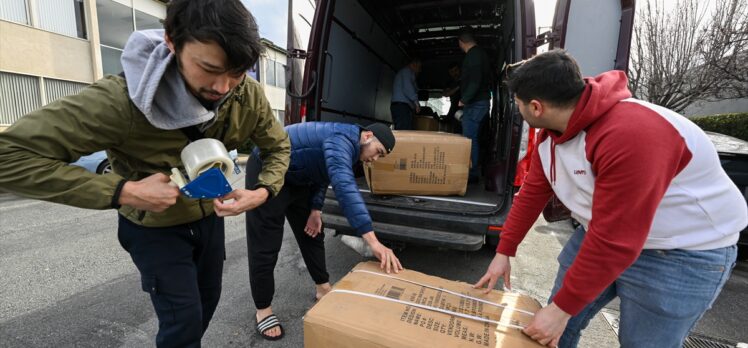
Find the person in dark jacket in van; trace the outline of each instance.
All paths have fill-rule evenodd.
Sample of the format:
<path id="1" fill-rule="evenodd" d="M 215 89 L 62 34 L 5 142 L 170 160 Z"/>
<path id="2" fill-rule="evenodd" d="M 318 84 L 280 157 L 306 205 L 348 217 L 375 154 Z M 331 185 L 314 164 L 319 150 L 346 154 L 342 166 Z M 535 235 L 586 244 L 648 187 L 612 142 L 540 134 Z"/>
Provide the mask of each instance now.
<path id="1" fill-rule="evenodd" d="M 456 116 L 457 111 L 464 108 L 458 105 L 461 99 L 460 87 L 460 77 L 461 73 L 460 66 L 457 62 L 452 62 L 448 68 L 449 79 L 447 82 L 447 88 L 444 89 L 442 96 L 450 98 L 450 107 L 447 114 L 447 118 L 452 126 L 453 132 L 460 134 L 462 133 L 462 126 L 460 120 L 460 116 Z"/>
<path id="2" fill-rule="evenodd" d="M 463 107 L 463 114 L 461 119 L 463 135 L 472 140 L 471 157 L 471 166 L 469 174 L 469 182 L 473 183 L 479 180 L 480 173 L 478 168 L 479 158 L 479 133 L 481 122 L 488 112 L 489 108 L 491 78 L 492 74 L 487 53 L 477 45 L 473 32 L 470 26 L 462 29 L 458 38 L 458 43 L 461 50 L 466 53 L 462 63 L 460 82 L 461 99 L 457 105 Z"/>
<path id="3" fill-rule="evenodd" d="M 248 211 L 246 219 L 250 284 L 257 313 L 257 329 L 261 336 L 269 340 L 279 340 L 284 334 L 282 326 L 272 311 L 271 304 L 275 290 L 273 274 L 282 242 L 285 218 L 289 222 L 308 270 L 316 286 L 316 299 L 322 298 L 331 289 L 325 263 L 324 234 L 322 230 L 321 212 L 328 186 L 331 185 L 349 223 L 368 244 L 377 258 L 381 261 L 381 267 L 389 273 L 401 271 L 402 267 L 394 252 L 380 243 L 373 232 L 372 222 L 355 180 L 353 168 L 357 162 L 372 162 L 390 153 L 395 145 L 395 139 L 390 128 L 378 122 L 367 127 L 341 123 L 309 122 L 286 126 L 291 144 L 291 162 L 285 177 L 285 185 L 277 195 L 254 210 Z M 246 185 L 248 189 L 256 188 L 263 179 L 261 157 L 256 149 L 247 164 Z"/>

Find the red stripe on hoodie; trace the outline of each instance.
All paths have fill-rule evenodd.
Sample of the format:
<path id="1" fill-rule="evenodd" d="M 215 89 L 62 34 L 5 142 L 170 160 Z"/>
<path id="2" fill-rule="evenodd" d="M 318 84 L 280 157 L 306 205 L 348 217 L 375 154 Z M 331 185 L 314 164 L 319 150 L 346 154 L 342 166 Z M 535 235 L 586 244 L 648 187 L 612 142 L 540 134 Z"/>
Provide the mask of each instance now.
<path id="1" fill-rule="evenodd" d="M 566 312 L 574 316 L 591 302 L 637 259 L 646 240 L 657 209 L 672 180 L 690 161 L 691 154 L 679 132 L 664 118 L 647 108 L 634 103 L 618 103 L 622 100 L 630 97 L 625 74 L 619 71 L 611 71 L 586 80 L 587 85 L 563 134 L 545 130 L 541 140 L 547 137 L 558 145 L 575 138 L 583 129 L 586 133 L 585 143 L 586 160 L 590 162 L 595 176 L 591 219 L 583 243 L 573 263 L 567 271 L 561 288 L 552 301 Z M 539 154 L 534 159 L 526 180 L 513 206 L 503 230 L 497 252 L 511 256 L 515 255 L 517 247 L 547 202 L 552 188 L 544 174 Z M 550 172 L 555 174 L 555 168 L 551 167 Z"/>

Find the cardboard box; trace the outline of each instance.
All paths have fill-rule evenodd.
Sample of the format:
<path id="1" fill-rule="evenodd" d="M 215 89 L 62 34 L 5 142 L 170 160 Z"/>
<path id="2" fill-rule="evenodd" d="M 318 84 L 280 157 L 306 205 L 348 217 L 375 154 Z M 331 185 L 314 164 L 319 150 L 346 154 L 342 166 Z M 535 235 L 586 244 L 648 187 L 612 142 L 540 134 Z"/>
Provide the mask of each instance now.
<path id="1" fill-rule="evenodd" d="M 527 326 L 532 318 L 531 314 L 542 308 L 540 304 L 528 296 L 494 290 L 486 295 L 466 283 L 452 281 L 408 270 L 389 275 L 400 279 L 386 278 L 376 262 L 366 262 L 358 265 L 334 286 L 332 291 L 311 308 L 304 318 L 304 347 L 309 348 L 328 348 L 345 347 L 358 348 L 389 347 L 394 348 L 417 347 L 472 348 L 485 347 L 495 348 L 499 347 L 528 348 L 542 346 L 517 329 L 477 320 L 481 318 L 513 325 Z M 474 317 L 468 318 L 429 309 L 425 309 L 421 306 Z M 488 301 L 503 307 L 481 302 L 466 296 Z M 443 290 L 450 290 L 463 296 L 450 293 Z"/>
<path id="2" fill-rule="evenodd" d="M 459 135 L 444 133 L 416 131 L 394 131 L 396 142 L 393 152 L 373 163 L 364 167 L 366 178 L 371 191 L 376 194 L 447 195 L 464 195 L 467 187 L 470 160 L 471 140 Z"/>
<path id="3" fill-rule="evenodd" d="M 440 130 L 439 121 L 434 118 L 430 116 L 414 116 L 414 129 L 422 131 L 432 131 L 436 132 Z"/>

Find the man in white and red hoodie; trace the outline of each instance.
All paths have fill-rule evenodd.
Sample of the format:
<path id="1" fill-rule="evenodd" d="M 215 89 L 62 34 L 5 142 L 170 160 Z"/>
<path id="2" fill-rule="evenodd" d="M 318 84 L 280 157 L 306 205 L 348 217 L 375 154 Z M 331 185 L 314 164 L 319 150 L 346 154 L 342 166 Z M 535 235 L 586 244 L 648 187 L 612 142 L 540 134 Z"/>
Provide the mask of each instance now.
<path id="1" fill-rule="evenodd" d="M 523 117 L 531 127 L 542 128 L 529 172 L 505 223 L 496 255 L 485 274 L 474 286 L 493 288 L 500 277 L 510 287 L 510 257 L 515 256 L 518 246 L 553 193 L 570 209 L 574 218 L 581 224 L 559 255 L 559 270 L 549 304 L 538 312 L 524 332 L 543 345 L 576 348 L 581 331 L 601 308 L 616 297 L 620 298 L 621 319 L 618 339 L 622 347 L 681 347 L 687 334 L 716 298 L 734 266 L 739 233 L 748 223 L 748 209 L 741 193 L 722 169 L 715 148 L 703 131 L 687 119 L 673 111 L 631 97 L 624 71 L 609 71 L 594 78 L 582 79 L 578 65 L 566 51 L 557 50 L 540 54 L 513 70 L 507 82 Z"/>

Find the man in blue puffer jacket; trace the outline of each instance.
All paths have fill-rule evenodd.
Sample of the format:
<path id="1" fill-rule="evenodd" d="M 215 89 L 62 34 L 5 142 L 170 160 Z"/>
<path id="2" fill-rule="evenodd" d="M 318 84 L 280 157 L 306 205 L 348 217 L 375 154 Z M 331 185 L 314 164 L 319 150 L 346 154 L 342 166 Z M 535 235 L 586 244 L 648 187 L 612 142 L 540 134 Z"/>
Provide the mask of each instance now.
<path id="1" fill-rule="evenodd" d="M 262 337 L 269 340 L 277 340 L 283 336 L 283 329 L 270 307 L 274 292 L 274 269 L 282 243 L 285 217 L 292 229 L 309 272 L 316 285 L 317 300 L 331 290 L 325 263 L 324 235 L 322 231 L 321 212 L 327 188 L 330 183 L 349 223 L 368 244 L 386 272 L 397 272 L 403 268 L 393 251 L 380 243 L 373 232 L 372 221 L 358 189 L 352 167 L 360 161 L 373 162 L 391 152 L 396 142 L 391 129 L 384 124 L 376 123 L 366 127 L 342 123 L 311 122 L 286 126 L 291 144 L 291 161 L 285 177 L 285 185 L 278 194 L 254 210 L 248 211 L 246 217 L 249 260 L 250 285 L 257 312 L 257 330 Z M 262 161 L 258 151 L 254 151 L 247 165 L 246 178 L 246 188 L 256 188 L 262 171 Z"/>

